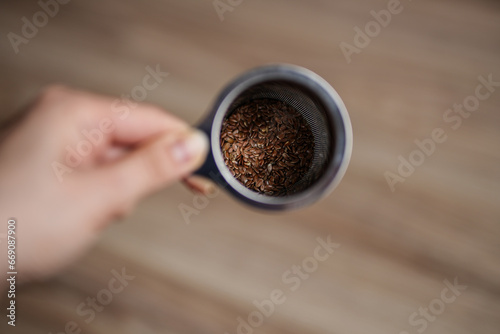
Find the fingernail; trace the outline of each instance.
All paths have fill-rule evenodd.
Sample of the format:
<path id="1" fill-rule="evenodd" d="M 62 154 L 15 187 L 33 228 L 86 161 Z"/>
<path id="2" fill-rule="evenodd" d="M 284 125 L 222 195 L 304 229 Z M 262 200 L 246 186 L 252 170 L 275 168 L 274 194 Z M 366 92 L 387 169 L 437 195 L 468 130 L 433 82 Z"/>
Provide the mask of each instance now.
<path id="1" fill-rule="evenodd" d="M 215 193 L 217 189 L 211 182 L 209 182 L 205 185 L 204 194 L 210 194 L 208 195 Z"/>
<path id="2" fill-rule="evenodd" d="M 208 140 L 205 134 L 198 130 L 193 130 L 190 134 L 174 144 L 171 150 L 174 161 L 179 164 L 185 164 L 190 161 L 197 158 L 202 155 L 206 154 L 208 147 Z"/>

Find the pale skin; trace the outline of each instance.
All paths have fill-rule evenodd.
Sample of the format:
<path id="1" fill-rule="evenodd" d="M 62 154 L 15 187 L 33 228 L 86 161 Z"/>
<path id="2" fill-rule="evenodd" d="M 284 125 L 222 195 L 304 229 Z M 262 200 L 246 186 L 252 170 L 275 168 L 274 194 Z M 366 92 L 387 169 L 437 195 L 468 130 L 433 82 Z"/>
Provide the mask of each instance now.
<path id="1" fill-rule="evenodd" d="M 115 98 L 96 95 L 60 86 L 53 86 L 45 90 L 32 106 L 26 118 L 7 135 L 0 145 L 0 275 L 7 273 L 7 221 L 14 216 L 16 220 L 16 268 L 20 282 L 48 277 L 75 260 L 97 239 L 100 231 L 112 222 L 130 213 L 140 199 L 183 178 L 189 186 L 199 192 L 210 192 L 211 184 L 188 176 L 204 162 L 209 142 L 204 135 L 194 130 L 181 120 L 152 105 L 139 104 L 123 119 L 110 108 Z M 64 164 L 67 156 L 67 146 L 74 147 L 86 138 L 81 134 L 83 130 L 97 129 L 104 118 L 110 118 L 113 126 L 82 160 L 78 165 L 71 168 L 58 177 L 54 169 L 54 161 Z M 3 280 L 0 287 L 5 287 Z"/>

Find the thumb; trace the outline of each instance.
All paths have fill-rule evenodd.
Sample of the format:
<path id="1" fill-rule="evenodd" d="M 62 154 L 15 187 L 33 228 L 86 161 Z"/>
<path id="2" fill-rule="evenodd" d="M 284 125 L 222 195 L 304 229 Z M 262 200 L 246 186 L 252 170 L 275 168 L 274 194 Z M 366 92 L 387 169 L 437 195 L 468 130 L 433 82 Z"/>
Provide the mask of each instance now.
<path id="1" fill-rule="evenodd" d="M 171 132 L 164 134 L 145 144 L 136 148 L 121 159 L 105 167 L 102 171 L 102 183 L 107 189 L 103 191 L 120 203 L 128 206 L 144 196 L 188 175 L 201 166 L 206 156 L 208 149 L 208 140 L 205 134 L 198 130 L 191 130 L 187 132 Z"/>

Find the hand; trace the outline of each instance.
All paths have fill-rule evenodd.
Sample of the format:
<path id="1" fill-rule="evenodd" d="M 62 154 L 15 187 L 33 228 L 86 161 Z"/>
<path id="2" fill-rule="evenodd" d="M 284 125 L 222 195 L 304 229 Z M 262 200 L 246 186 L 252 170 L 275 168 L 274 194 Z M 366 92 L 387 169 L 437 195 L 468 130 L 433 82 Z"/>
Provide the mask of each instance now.
<path id="1" fill-rule="evenodd" d="M 175 181 L 186 177 L 201 165 L 205 157 L 208 145 L 205 135 L 192 129 L 184 122 L 151 105 L 135 104 L 130 108 L 123 102 L 117 104 L 118 100 L 57 86 L 48 89 L 41 95 L 23 121 L 0 145 L 0 235 L 6 233 L 9 218 L 16 217 L 17 267 L 19 280 L 29 280 L 50 275 L 79 256 L 96 238 L 100 230 L 112 221 L 129 213 L 140 198 Z M 0 267 L 5 274 L 7 264 L 6 257 L 2 257 Z M 0 254 L 6 254 L 5 238 L 0 245 Z"/>

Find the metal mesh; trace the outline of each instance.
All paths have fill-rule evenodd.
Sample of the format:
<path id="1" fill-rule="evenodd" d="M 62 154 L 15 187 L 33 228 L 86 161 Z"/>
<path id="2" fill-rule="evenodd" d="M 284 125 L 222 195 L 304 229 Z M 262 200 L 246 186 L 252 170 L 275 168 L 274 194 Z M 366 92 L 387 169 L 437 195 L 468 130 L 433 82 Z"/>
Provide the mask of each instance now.
<path id="1" fill-rule="evenodd" d="M 251 87 L 243 92 L 231 105 L 226 116 L 227 117 L 240 106 L 247 104 L 254 100 L 261 99 L 271 99 L 281 101 L 295 108 L 304 118 L 310 127 L 314 138 L 314 151 L 312 163 L 308 171 L 303 178 L 290 187 L 287 192 L 289 194 L 297 193 L 306 189 L 313 184 L 321 176 L 333 155 L 334 144 L 332 131 L 326 114 L 324 108 L 312 93 L 302 87 L 285 82 L 276 81 L 278 82 L 268 82 Z"/>

